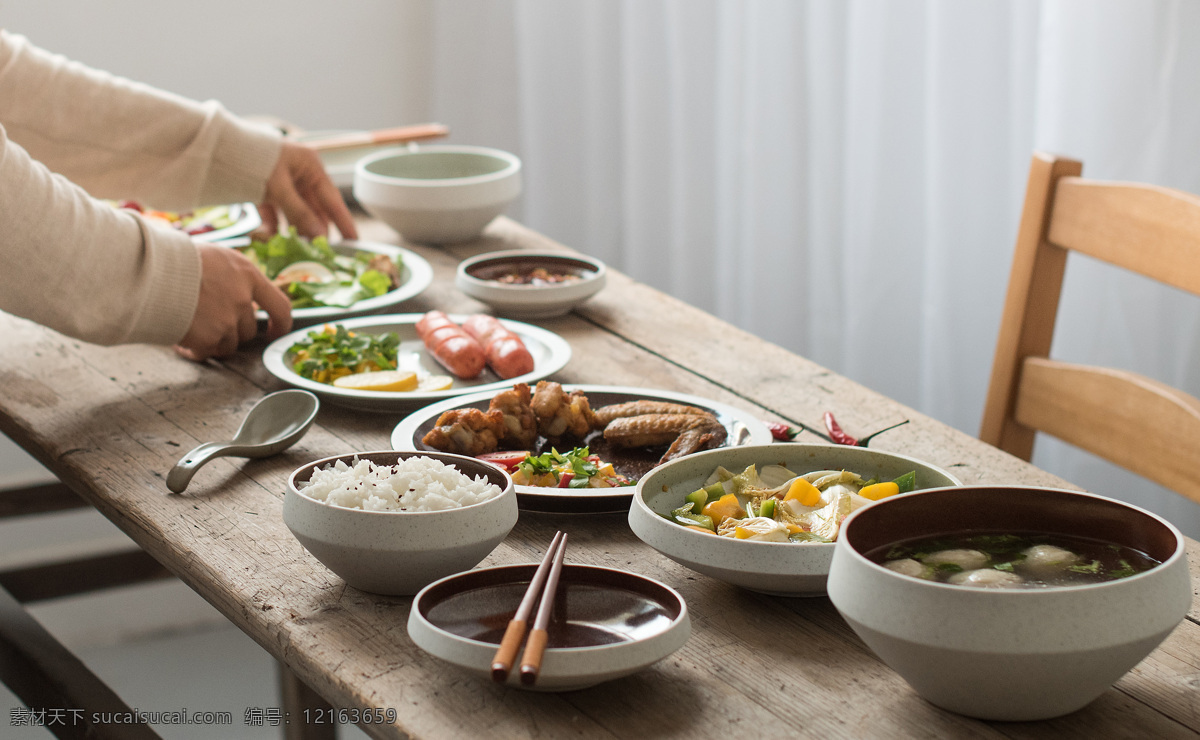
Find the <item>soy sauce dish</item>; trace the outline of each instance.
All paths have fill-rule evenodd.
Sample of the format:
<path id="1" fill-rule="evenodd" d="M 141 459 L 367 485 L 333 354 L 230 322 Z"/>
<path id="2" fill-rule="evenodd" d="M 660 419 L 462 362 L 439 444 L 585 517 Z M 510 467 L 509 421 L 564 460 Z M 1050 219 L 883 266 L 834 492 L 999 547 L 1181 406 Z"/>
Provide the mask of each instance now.
<path id="1" fill-rule="evenodd" d="M 636 673 L 678 650 L 690 636 L 690 620 L 685 602 L 679 593 L 656 580 L 627 571 L 566 563 L 562 570 L 549 629 L 549 641 L 536 682 L 532 686 L 521 683 L 517 669 L 509 672 L 507 686 L 536 691 L 572 691 Z M 491 681 L 491 664 L 501 640 L 538 566 L 534 563 L 478 569 L 443 579 L 424 588 L 415 598 L 409 614 L 408 631 L 416 646 L 486 681 Z"/>
<path id="2" fill-rule="evenodd" d="M 606 266 L 600 260 L 580 255 L 522 250 L 483 253 L 462 262 L 457 271 L 455 286 L 465 294 L 489 305 L 498 313 L 504 316 L 526 318 L 546 318 L 564 314 L 593 296 L 604 287 L 606 280 Z"/>
<path id="3" fill-rule="evenodd" d="M 1089 704 L 1155 649 L 1185 617 L 1192 597 L 1183 536 L 1168 521 L 1133 505 L 1089 493 L 1036 487 L 969 486 L 916 492 L 887 499 L 855 512 L 844 521 L 829 572 L 828 593 L 833 604 L 863 641 L 925 699 L 942 708 L 980 719 L 1018 721 L 1041 720 L 1068 714 Z"/>

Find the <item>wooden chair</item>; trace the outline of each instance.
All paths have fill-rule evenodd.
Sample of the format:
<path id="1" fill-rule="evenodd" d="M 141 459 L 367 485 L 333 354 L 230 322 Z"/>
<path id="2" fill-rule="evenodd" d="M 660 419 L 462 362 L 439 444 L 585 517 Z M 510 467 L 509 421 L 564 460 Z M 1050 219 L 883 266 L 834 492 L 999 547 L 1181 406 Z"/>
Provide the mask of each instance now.
<path id="1" fill-rule="evenodd" d="M 979 438 L 1027 461 L 1031 456 L 1036 431 L 1047 433 L 1200 502 L 1200 399 L 1150 378 L 1128 371 L 1067 363 L 1048 358 L 1068 252 L 1084 254 L 1200 296 L 1200 198 L 1189 193 L 1145 184 L 1088 180 L 1081 177 L 1082 165 L 1076 161 L 1035 152 L 1032 164 Z"/>

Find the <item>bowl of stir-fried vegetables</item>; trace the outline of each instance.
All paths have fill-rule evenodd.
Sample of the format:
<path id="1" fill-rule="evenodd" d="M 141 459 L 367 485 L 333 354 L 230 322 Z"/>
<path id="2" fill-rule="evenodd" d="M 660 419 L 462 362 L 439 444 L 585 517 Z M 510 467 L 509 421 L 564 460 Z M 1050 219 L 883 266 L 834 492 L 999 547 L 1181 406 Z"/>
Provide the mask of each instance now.
<path id="1" fill-rule="evenodd" d="M 823 595 L 840 523 L 853 511 L 881 499 L 917 490 L 962 485 L 958 479 L 941 468 L 906 456 L 862 447 L 790 443 L 715 449 L 683 457 L 656 468 L 638 482 L 628 521 L 635 535 L 664 555 L 695 571 L 750 590 L 784 596 Z"/>

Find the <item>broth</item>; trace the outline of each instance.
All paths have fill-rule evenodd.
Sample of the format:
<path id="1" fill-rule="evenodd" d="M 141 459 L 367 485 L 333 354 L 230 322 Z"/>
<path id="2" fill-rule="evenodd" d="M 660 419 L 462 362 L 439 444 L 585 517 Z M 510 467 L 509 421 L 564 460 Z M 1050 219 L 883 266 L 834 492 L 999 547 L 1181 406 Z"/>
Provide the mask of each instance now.
<path id="1" fill-rule="evenodd" d="M 864 553 L 867 558 L 906 576 L 956 585 L 989 588 L 1040 588 L 1092 584 L 1115 580 L 1144 572 L 1160 563 L 1137 549 L 1099 540 L 1058 534 L 969 531 L 906 540 Z"/>

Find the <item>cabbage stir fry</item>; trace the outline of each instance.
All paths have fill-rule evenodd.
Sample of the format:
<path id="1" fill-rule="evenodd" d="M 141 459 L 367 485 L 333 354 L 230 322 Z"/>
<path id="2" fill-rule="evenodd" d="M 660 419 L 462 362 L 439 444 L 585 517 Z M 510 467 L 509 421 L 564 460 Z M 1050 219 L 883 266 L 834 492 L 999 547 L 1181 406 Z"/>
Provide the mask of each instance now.
<path id="1" fill-rule="evenodd" d="M 736 474 L 719 466 L 706 481 L 703 487 L 687 495 L 685 503 L 665 517 L 683 526 L 707 533 L 738 539 L 774 542 L 827 543 L 835 541 L 842 522 L 854 510 L 886 497 L 916 489 L 916 472 L 911 471 L 893 480 L 866 479 L 853 472 L 841 470 L 822 470 L 799 475 L 780 465 L 765 466 L 761 472 L 753 465 Z"/>

